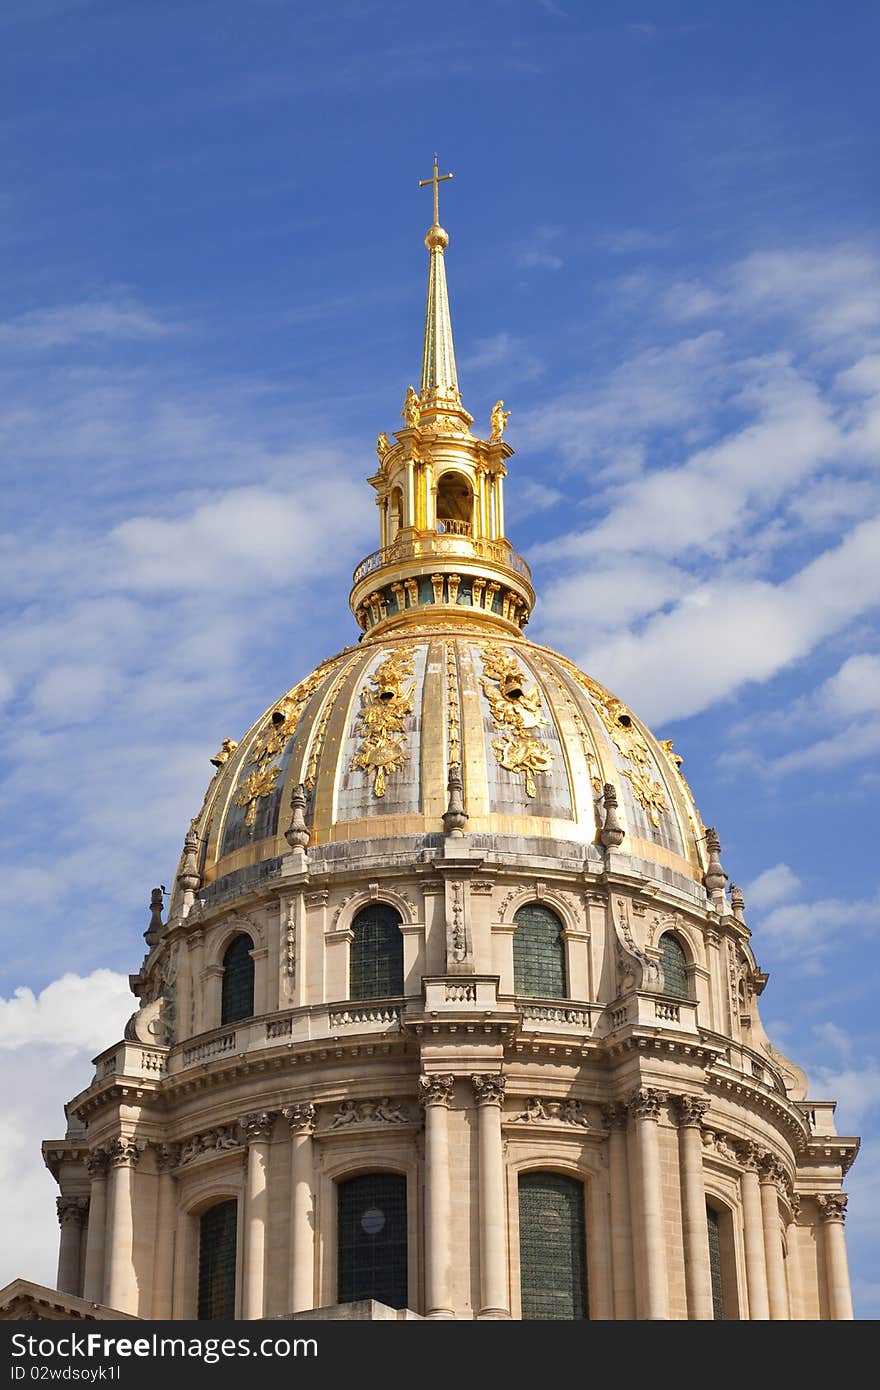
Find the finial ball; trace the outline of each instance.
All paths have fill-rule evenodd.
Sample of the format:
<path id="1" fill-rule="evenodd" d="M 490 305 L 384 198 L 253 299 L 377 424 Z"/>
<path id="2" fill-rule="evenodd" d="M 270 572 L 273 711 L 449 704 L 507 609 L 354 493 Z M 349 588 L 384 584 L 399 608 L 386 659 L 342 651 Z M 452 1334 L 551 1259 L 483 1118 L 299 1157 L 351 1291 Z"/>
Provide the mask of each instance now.
<path id="1" fill-rule="evenodd" d="M 445 249 L 449 243 L 449 237 L 447 231 L 438 225 L 433 225 L 428 231 L 425 238 L 425 245 L 430 250 L 438 248 Z"/>

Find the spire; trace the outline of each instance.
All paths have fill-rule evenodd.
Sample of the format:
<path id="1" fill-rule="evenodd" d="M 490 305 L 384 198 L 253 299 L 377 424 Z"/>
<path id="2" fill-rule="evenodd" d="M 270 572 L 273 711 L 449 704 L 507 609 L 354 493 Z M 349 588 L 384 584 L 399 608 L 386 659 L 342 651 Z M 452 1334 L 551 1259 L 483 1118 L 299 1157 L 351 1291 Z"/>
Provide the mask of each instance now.
<path id="1" fill-rule="evenodd" d="M 439 222 L 439 183 L 452 178 L 452 174 L 439 175 L 438 159 L 435 153 L 432 177 L 419 182 L 420 187 L 431 185 L 433 189 L 433 222 L 426 235 L 425 242 L 430 254 L 429 274 L 420 397 L 423 405 L 429 405 L 437 401 L 459 402 L 459 396 L 446 277 L 444 253 L 449 241 L 448 235 Z"/>

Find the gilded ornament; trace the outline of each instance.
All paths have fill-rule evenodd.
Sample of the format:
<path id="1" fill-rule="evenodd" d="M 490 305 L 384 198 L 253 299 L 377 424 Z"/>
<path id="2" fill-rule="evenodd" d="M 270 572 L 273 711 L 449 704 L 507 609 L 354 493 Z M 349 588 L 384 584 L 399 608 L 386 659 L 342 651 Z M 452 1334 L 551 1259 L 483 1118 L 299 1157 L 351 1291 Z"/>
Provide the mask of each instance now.
<path id="1" fill-rule="evenodd" d="M 250 772 L 236 794 L 235 803 L 239 808 L 248 807 L 245 819 L 246 826 L 251 827 L 255 821 L 258 799 L 270 796 L 275 791 L 277 779 L 281 770 L 279 765 L 275 764 L 270 766 L 262 766 Z"/>
<path id="2" fill-rule="evenodd" d="M 385 796 L 387 776 L 405 766 L 409 759 L 404 719 L 413 712 L 415 681 L 406 681 L 413 673 L 413 654 L 404 650 L 390 654 L 369 678 L 369 684 L 361 693 L 361 707 L 357 717 L 358 735 L 363 741 L 351 764 L 352 770 L 362 770 L 374 775 L 373 789 L 375 797 Z"/>
<path id="3" fill-rule="evenodd" d="M 383 431 L 379 433 L 377 438 L 376 449 L 377 454 L 380 461 L 384 460 L 386 455 L 392 447 L 387 433 Z"/>
<path id="4" fill-rule="evenodd" d="M 591 698 L 598 714 L 606 728 L 612 741 L 620 753 L 632 766 L 621 773 L 630 781 L 634 792 L 655 827 L 659 827 L 661 815 L 670 813 L 663 785 L 651 776 L 652 760 L 648 744 L 627 706 L 565 658 L 557 656 L 556 660 L 572 673 Z"/>
<path id="5" fill-rule="evenodd" d="M 304 706 L 329 672 L 325 663 L 298 684 L 290 693 L 283 698 L 272 712 L 268 723 L 258 736 L 251 749 L 250 764 L 258 764 L 278 756 L 294 732 Z"/>
<path id="6" fill-rule="evenodd" d="M 501 736 L 492 742 L 499 765 L 507 771 L 524 774 L 526 794 L 529 799 L 537 794 L 535 775 L 549 773 L 554 761 L 554 752 L 540 741 L 538 730 L 550 722 L 542 712 L 540 690 L 535 685 L 530 692 L 526 690 L 527 678 L 513 654 L 495 645 L 486 645 L 482 655 L 485 674 L 481 682 L 495 725 Z"/>

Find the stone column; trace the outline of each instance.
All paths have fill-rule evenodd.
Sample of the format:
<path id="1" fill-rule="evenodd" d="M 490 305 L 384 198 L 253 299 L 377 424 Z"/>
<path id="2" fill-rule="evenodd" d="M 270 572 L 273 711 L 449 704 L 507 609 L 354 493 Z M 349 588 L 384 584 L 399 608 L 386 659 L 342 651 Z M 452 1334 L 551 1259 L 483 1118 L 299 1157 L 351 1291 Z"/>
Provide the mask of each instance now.
<path id="1" fill-rule="evenodd" d="M 679 1125 L 679 1157 L 687 1299 L 689 1320 L 710 1320 L 714 1317 L 703 1167 L 701 1126 L 703 1118 L 710 1105 L 709 1100 L 689 1095 L 679 1095 L 672 1098 Z"/>
<path id="2" fill-rule="evenodd" d="M 704 934 L 707 954 L 707 965 L 709 973 L 709 986 L 711 1006 L 711 1026 L 716 1032 L 723 1033 L 727 1031 L 721 1000 L 725 996 L 722 987 L 722 968 L 719 936 L 718 931 L 713 928 L 707 928 Z"/>
<path id="3" fill-rule="evenodd" d="M 796 1194 L 791 1194 L 788 1200 L 790 1218 L 786 1228 L 787 1257 L 786 1264 L 790 1312 L 791 1320 L 803 1320 L 802 1291 L 802 1277 L 800 1251 L 798 1236 L 798 1222 L 800 1211 L 800 1200 Z"/>
<path id="4" fill-rule="evenodd" d="M 853 1320 L 853 1312 L 847 1255 L 844 1234 L 844 1226 L 848 1196 L 843 1193 L 820 1195 L 817 1199 L 822 1220 L 829 1311 L 831 1320 Z"/>
<path id="5" fill-rule="evenodd" d="M 501 1110 L 506 1082 L 500 1074 L 472 1075 L 472 1084 L 478 1107 L 480 1263 L 481 1289 L 481 1303 L 480 1318 L 502 1319 L 510 1317 L 509 1310 L 504 1166 L 501 1127 Z"/>
<path id="6" fill-rule="evenodd" d="M 244 1222 L 245 1244 L 244 1276 L 242 1286 L 242 1319 L 247 1320 L 262 1318 L 264 1310 L 265 1261 L 268 1209 L 268 1193 L 267 1188 L 269 1143 L 276 1116 L 275 1112 L 259 1112 L 246 1115 L 240 1121 L 247 1147 L 247 1163 Z"/>
<path id="7" fill-rule="evenodd" d="M 426 1317 L 437 1319 L 452 1319 L 450 1220 L 451 1216 L 448 1134 L 448 1108 L 454 1084 L 454 1076 L 450 1074 L 437 1075 L 422 1075 L 419 1079 L 419 1100 L 425 1110 L 425 1139 Z"/>
<path id="8" fill-rule="evenodd" d="M 168 1319 L 172 1317 L 173 1299 L 175 1240 L 177 1221 L 176 1181 L 173 1172 L 179 1160 L 179 1145 L 155 1145 L 156 1162 L 158 1177 L 158 1188 L 153 1280 L 153 1300 L 151 1319 Z"/>
<path id="9" fill-rule="evenodd" d="M 89 1204 L 89 1197 L 60 1195 L 55 1201 L 61 1230 L 57 1279 L 57 1290 L 76 1296 L 80 1295 L 80 1259 L 82 1230 Z"/>
<path id="10" fill-rule="evenodd" d="M 104 1304 L 104 1289 L 108 1155 L 105 1149 L 98 1148 L 91 1151 L 86 1160 L 86 1165 L 91 1181 L 83 1290 L 83 1297 L 89 1301 Z"/>
<path id="11" fill-rule="evenodd" d="M 313 1160 L 312 1141 L 315 1125 L 316 1112 L 313 1103 L 300 1103 L 284 1109 L 283 1114 L 289 1125 L 291 1141 L 291 1226 L 290 1247 L 291 1263 L 290 1286 L 290 1311 L 295 1314 L 315 1307 L 314 1282 L 315 1234 L 313 1224 Z"/>
<path id="12" fill-rule="evenodd" d="M 664 1092 L 651 1088 L 641 1088 L 630 1097 L 628 1105 L 635 1122 L 636 1147 L 639 1166 L 636 1207 L 640 1218 L 643 1262 L 637 1273 L 637 1316 L 643 1320 L 668 1320 L 668 1286 L 665 1239 L 662 1215 L 662 1190 L 658 1133 L 660 1106 L 666 1098 Z"/>
<path id="13" fill-rule="evenodd" d="M 778 1187 L 782 1183 L 784 1175 L 781 1165 L 771 1154 L 763 1154 L 759 1160 L 760 1193 L 768 1291 L 769 1316 L 771 1320 L 789 1320 L 790 1316 L 782 1242 L 782 1230 L 779 1210 Z"/>
<path id="14" fill-rule="evenodd" d="M 109 1152 L 111 1168 L 106 1283 L 106 1303 L 110 1308 L 131 1313 L 138 1313 L 138 1291 L 133 1263 L 133 1174 L 142 1153 L 133 1139 L 121 1137 L 112 1141 Z"/>
<path id="15" fill-rule="evenodd" d="M 749 1141 L 744 1141 L 737 1146 L 737 1153 L 744 1170 L 741 1177 L 745 1254 L 749 1311 L 749 1320 L 768 1320 L 770 1316 L 763 1229 L 763 1214 L 759 1188 L 758 1167 L 759 1152 L 756 1145 Z"/>
<path id="16" fill-rule="evenodd" d="M 613 1103 L 602 1106 L 603 1120 L 609 1132 L 608 1147 L 612 1272 L 614 1316 L 615 1320 L 633 1320 L 635 1316 L 635 1295 L 629 1186 L 625 1134 L 628 1117 L 627 1106 L 621 1103 Z"/>

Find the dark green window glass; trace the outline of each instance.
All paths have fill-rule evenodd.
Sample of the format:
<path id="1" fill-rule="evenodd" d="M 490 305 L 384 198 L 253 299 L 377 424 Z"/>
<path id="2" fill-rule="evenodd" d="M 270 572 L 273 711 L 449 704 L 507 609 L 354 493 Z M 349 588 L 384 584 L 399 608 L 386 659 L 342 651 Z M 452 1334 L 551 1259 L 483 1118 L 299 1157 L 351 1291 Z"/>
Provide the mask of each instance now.
<path id="1" fill-rule="evenodd" d="M 199 1320 L 235 1319 L 235 1305 L 237 1202 L 233 1199 L 215 1205 L 201 1215 L 199 1225 L 198 1316 Z"/>
<path id="2" fill-rule="evenodd" d="M 520 1259 L 522 1318 L 526 1320 L 572 1320 L 588 1318 L 583 1184 L 578 1180 L 557 1174 L 541 1172 L 521 1175 L 519 1182 Z"/>
<path id="3" fill-rule="evenodd" d="M 554 913 L 542 905 L 537 903 L 523 906 L 514 914 L 515 929 L 513 940 L 514 976 L 514 992 L 519 995 L 549 998 L 566 997 L 565 962 L 561 923 Z"/>
<path id="4" fill-rule="evenodd" d="M 403 995 L 403 939 L 400 929 L 400 916 L 389 905 L 378 903 L 359 911 L 354 921 L 350 960 L 350 999 L 384 998 Z"/>
<path id="5" fill-rule="evenodd" d="M 374 1173 L 340 1182 L 338 1188 L 338 1302 L 343 1303 L 366 1299 L 374 1299 L 394 1308 L 405 1308 L 408 1303 L 407 1245 L 407 1204 L 405 1176 L 391 1173 Z"/>
<path id="6" fill-rule="evenodd" d="M 672 933 L 666 933 L 660 938 L 661 964 L 663 983 L 663 991 L 667 994 L 681 998 L 689 997 L 685 952 L 677 939 Z"/>
<path id="7" fill-rule="evenodd" d="M 221 1014 L 221 1025 L 252 1017 L 254 1012 L 254 962 L 250 954 L 254 947 L 252 939 L 245 934 L 235 938 L 225 952 L 223 959 Z"/>
<path id="8" fill-rule="evenodd" d="M 710 1207 L 707 1211 L 707 1219 L 713 1310 L 713 1316 L 715 1320 L 724 1320 L 724 1307 L 721 1265 L 719 1219 L 718 1213 Z"/>

